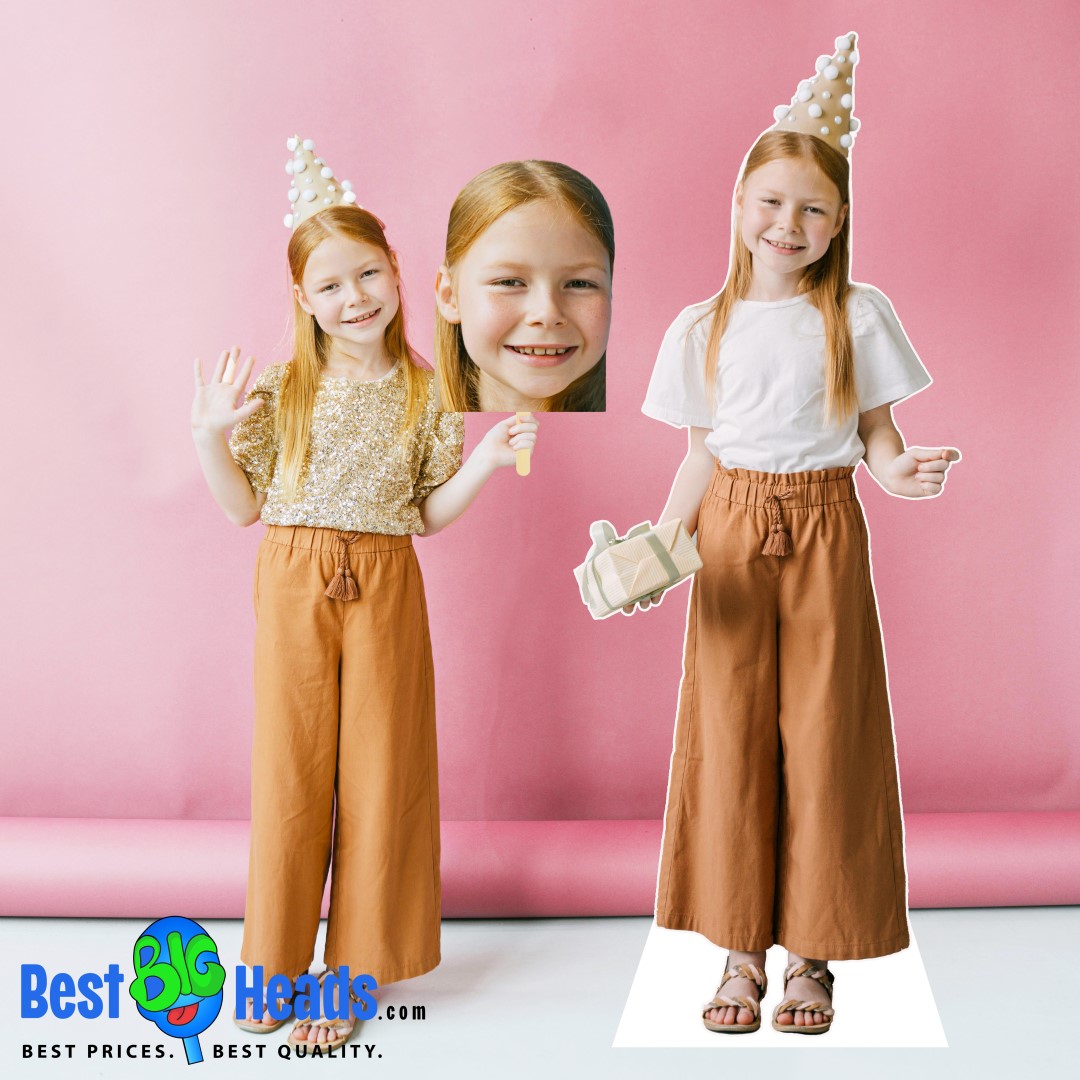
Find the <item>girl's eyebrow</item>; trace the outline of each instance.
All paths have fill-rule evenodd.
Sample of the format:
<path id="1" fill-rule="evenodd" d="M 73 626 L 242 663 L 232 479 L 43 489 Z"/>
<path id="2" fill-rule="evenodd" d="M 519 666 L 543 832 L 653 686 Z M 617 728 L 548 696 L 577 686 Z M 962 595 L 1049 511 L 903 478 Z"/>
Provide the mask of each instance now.
<path id="1" fill-rule="evenodd" d="M 536 269 L 535 265 L 510 262 L 495 262 L 481 268 L 486 273 L 501 271 L 519 272 L 532 271 Z M 591 261 L 586 261 L 559 268 L 564 272 L 576 272 L 584 270 L 593 270 L 605 274 L 609 273 L 608 267 Z"/>
<path id="2" fill-rule="evenodd" d="M 821 197 L 807 197 L 799 199 L 798 201 L 813 203 L 828 203 L 833 201 L 828 195 Z M 787 193 L 769 189 L 761 189 L 761 194 L 774 195 L 784 195 Z"/>
<path id="3" fill-rule="evenodd" d="M 335 280 L 342 276 L 346 276 L 351 273 L 359 272 L 380 264 L 379 259 L 371 259 L 360 263 L 350 269 L 340 274 L 336 273 L 326 275 L 317 279 L 314 284 L 320 285 L 330 281 Z"/>

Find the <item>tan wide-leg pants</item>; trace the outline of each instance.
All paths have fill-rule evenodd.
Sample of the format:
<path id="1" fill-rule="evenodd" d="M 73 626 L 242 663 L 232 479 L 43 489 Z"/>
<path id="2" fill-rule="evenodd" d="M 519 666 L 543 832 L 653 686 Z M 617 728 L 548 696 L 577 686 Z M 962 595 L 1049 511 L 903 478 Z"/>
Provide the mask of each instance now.
<path id="1" fill-rule="evenodd" d="M 439 813 L 432 663 L 423 586 L 410 536 L 341 533 L 328 529 L 270 526 L 260 547 L 256 568 L 255 724 L 252 766 L 252 822 L 248 888 L 241 958 L 246 965 L 263 965 L 265 978 L 277 973 L 293 978 L 311 965 L 327 871 L 332 861 L 332 884 L 324 961 L 387 983 L 425 973 L 440 961 Z M 360 595 L 351 601 L 324 596 L 341 558 L 343 537 L 350 537 L 348 564 Z"/>
<path id="2" fill-rule="evenodd" d="M 869 561 L 868 535 L 849 467 L 780 475 L 718 466 L 699 514 L 698 547 L 704 566 L 693 581 L 657 896 L 657 921 L 663 927 L 697 931 L 724 948 L 756 952 L 777 943 L 802 956 L 820 959 L 858 959 L 891 953 L 908 946 L 902 819 L 884 657 Z M 792 551 L 784 556 L 762 554 L 767 538 L 779 529 L 790 533 Z"/>

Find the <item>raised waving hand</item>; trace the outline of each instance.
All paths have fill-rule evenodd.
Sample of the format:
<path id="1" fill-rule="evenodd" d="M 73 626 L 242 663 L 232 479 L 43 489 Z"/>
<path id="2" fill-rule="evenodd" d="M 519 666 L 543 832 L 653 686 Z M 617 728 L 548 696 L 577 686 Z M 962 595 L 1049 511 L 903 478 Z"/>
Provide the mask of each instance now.
<path id="1" fill-rule="evenodd" d="M 240 404 L 254 364 L 254 357 L 248 357 L 237 369 L 240 347 L 222 351 L 209 381 L 204 381 L 201 360 L 197 357 L 194 362 L 195 396 L 192 408 L 191 423 L 193 430 L 211 433 L 224 433 L 265 405 L 263 398 L 257 397 L 244 404 Z"/>

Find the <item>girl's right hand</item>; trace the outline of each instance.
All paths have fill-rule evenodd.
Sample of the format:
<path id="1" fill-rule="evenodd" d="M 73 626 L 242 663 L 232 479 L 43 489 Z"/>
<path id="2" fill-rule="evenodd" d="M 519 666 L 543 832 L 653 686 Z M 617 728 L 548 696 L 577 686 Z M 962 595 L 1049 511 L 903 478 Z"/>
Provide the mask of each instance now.
<path id="1" fill-rule="evenodd" d="M 195 393 L 191 417 L 192 432 L 217 435 L 225 433 L 264 405 L 264 398 L 256 397 L 249 402 L 239 405 L 255 359 L 249 356 L 237 371 L 236 365 L 240 352 L 239 346 L 221 353 L 209 383 L 204 382 L 200 358 L 194 361 Z"/>
<path id="2" fill-rule="evenodd" d="M 624 606 L 622 610 L 625 614 L 629 615 L 633 613 L 636 606 L 642 610 L 646 610 L 651 606 L 659 604 L 660 600 L 667 589 L 661 589 L 656 592 L 640 599 L 631 604 Z"/>

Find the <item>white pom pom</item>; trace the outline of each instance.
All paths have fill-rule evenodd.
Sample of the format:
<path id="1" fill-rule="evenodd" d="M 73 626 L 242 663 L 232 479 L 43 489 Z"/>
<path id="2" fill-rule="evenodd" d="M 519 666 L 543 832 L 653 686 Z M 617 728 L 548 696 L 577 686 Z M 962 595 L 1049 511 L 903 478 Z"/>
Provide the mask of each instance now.
<path id="1" fill-rule="evenodd" d="M 821 97 L 825 100 L 829 100 L 832 96 L 830 91 L 826 90 L 821 92 Z"/>
<path id="2" fill-rule="evenodd" d="M 313 184 L 314 177 L 308 176 L 304 181 L 305 185 L 309 185 Z"/>
<path id="3" fill-rule="evenodd" d="M 827 55 L 822 55 L 817 58 L 815 65 L 817 71 L 821 73 L 825 67 L 831 63 L 831 57 Z"/>
<path id="4" fill-rule="evenodd" d="M 293 163 L 291 159 L 285 163 L 285 170 L 287 174 L 292 174 L 293 170 Z"/>
<path id="5" fill-rule="evenodd" d="M 857 51 L 851 51 L 849 58 L 850 63 L 853 65 L 857 63 L 859 59 L 859 55 Z"/>
<path id="6" fill-rule="evenodd" d="M 846 84 L 850 86 L 853 85 L 853 80 L 850 76 L 845 79 Z"/>
<path id="7" fill-rule="evenodd" d="M 309 139 L 305 139 L 302 144 L 304 150 L 313 151 L 315 146 L 313 140 Z"/>
<path id="8" fill-rule="evenodd" d="M 323 201 L 324 205 L 329 205 L 332 203 L 332 199 L 329 197 L 324 197 Z"/>
<path id="9" fill-rule="evenodd" d="M 830 129 L 826 126 L 822 126 L 819 132 L 823 135 L 828 135 Z"/>
<path id="10" fill-rule="evenodd" d="M 304 153 L 303 150 L 298 148 L 294 153 L 294 158 L 303 158 Z"/>
<path id="11" fill-rule="evenodd" d="M 324 163 L 323 159 L 317 156 L 314 160 L 314 164 L 322 166 Z"/>
<path id="12" fill-rule="evenodd" d="M 833 118 L 835 124 L 839 126 L 843 123 L 842 117 L 838 115 Z"/>
<path id="13" fill-rule="evenodd" d="M 298 141 L 296 137 L 291 137 L 287 139 L 287 149 L 291 151 L 295 151 L 298 145 Z"/>
<path id="14" fill-rule="evenodd" d="M 343 191 L 353 191 L 353 186 L 350 181 L 346 180 L 342 180 L 340 185 Z"/>
<path id="15" fill-rule="evenodd" d="M 839 140 L 842 147 L 847 148 L 852 145 L 852 138 L 850 134 L 842 134 Z"/>
<path id="16" fill-rule="evenodd" d="M 324 166 L 320 171 L 320 176 L 327 179 L 332 178 L 333 174 L 332 170 L 328 167 Z"/>
<path id="17" fill-rule="evenodd" d="M 351 191 L 345 191 L 342 196 L 342 202 L 348 204 L 356 203 L 356 195 Z"/>
<path id="18" fill-rule="evenodd" d="M 809 115 L 813 118 L 819 118 L 822 114 L 822 110 L 821 106 L 815 103 L 810 105 L 808 109 Z"/>
<path id="19" fill-rule="evenodd" d="M 284 225 L 289 228 L 291 228 L 293 224 L 293 214 L 289 213 L 284 216 Z"/>
<path id="20" fill-rule="evenodd" d="M 316 197 L 316 192 L 312 189 L 308 189 L 303 192 L 303 197 L 305 201 L 310 202 L 314 201 Z"/>
<path id="21" fill-rule="evenodd" d="M 797 89 L 800 90 L 807 90 L 812 88 L 811 80 L 805 79 L 799 82 Z"/>
<path id="22" fill-rule="evenodd" d="M 835 49 L 838 51 L 846 52 L 851 49 L 852 43 L 849 36 L 844 35 L 836 38 L 834 42 Z"/>
<path id="23" fill-rule="evenodd" d="M 859 119 L 853 116 L 849 119 L 849 125 L 851 130 L 854 131 L 858 129 L 860 125 Z"/>
<path id="24" fill-rule="evenodd" d="M 774 108 L 773 112 L 774 120 L 777 121 L 781 121 L 788 110 L 788 105 L 779 105 Z"/>
<path id="25" fill-rule="evenodd" d="M 289 189 L 288 193 L 288 197 L 291 202 L 295 202 L 299 197 L 299 190 L 295 187 Z"/>
<path id="26" fill-rule="evenodd" d="M 799 102 L 805 102 L 811 99 L 814 93 L 809 89 L 799 90 L 796 96 L 796 100 Z"/>
<path id="27" fill-rule="evenodd" d="M 840 103 L 842 108 L 850 110 L 853 103 L 852 94 L 846 93 L 840 97 Z"/>
<path id="28" fill-rule="evenodd" d="M 327 190 L 332 193 L 333 193 L 337 190 L 335 186 L 336 185 L 328 185 L 328 186 Z"/>
<path id="29" fill-rule="evenodd" d="M 293 173 L 298 174 L 304 172 L 307 167 L 307 162 L 301 159 L 294 160 L 292 169 Z"/>
<path id="30" fill-rule="evenodd" d="M 835 80 L 839 74 L 839 70 L 835 65 L 830 63 L 824 70 L 823 73 L 828 79 Z"/>

